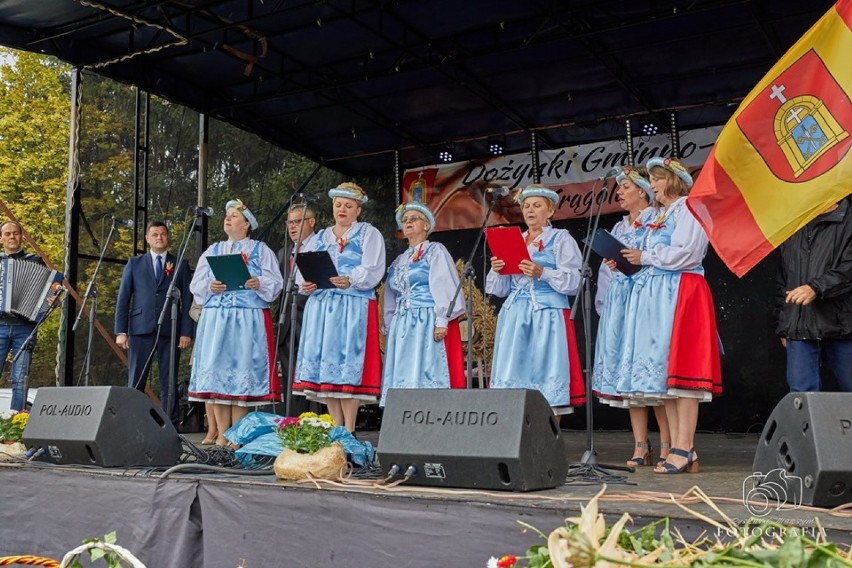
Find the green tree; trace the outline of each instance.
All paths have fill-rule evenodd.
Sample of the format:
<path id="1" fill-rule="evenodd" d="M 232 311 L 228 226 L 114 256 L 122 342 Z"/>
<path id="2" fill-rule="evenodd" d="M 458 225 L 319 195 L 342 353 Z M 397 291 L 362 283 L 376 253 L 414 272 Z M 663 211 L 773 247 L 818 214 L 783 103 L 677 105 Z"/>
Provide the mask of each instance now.
<path id="1" fill-rule="evenodd" d="M 22 221 L 52 261 L 61 268 L 64 258 L 64 229 L 71 68 L 43 55 L 1 49 L 0 54 L 0 197 Z M 134 157 L 144 158 L 135 136 L 136 92 L 134 88 L 86 71 L 82 76 L 82 93 L 79 120 L 81 206 L 86 223 L 81 224 L 77 291 L 85 291 L 111 224 L 108 216 L 142 219 L 135 208 L 134 181 Z M 208 203 L 216 212 L 209 224 L 209 242 L 224 238 L 222 223 L 224 203 L 237 196 L 249 204 L 264 229 L 316 167 L 315 163 L 274 146 L 227 123 L 211 119 L 209 128 Z M 198 113 L 152 95 L 147 117 L 150 133 L 147 142 L 147 202 L 139 205 L 147 210 L 147 220 L 163 220 L 171 224 L 172 250 L 176 250 L 196 202 L 198 175 Z M 98 319 L 111 332 L 116 298 L 123 265 L 136 248 L 144 249 L 144 226 L 114 233 L 98 278 Z M 361 219 L 373 223 L 394 241 L 392 209 L 395 200 L 393 183 L 387 178 L 357 180 L 371 196 Z M 31 370 L 31 385 L 53 384 L 59 317 L 54 317 L 44 325 Z M 98 334 L 93 343 L 91 384 L 126 384 L 126 368 Z M 317 207 L 321 228 L 332 222 L 327 190 L 348 178 L 322 167 L 305 190 L 322 198 Z M 264 239 L 274 250 L 286 239 L 286 216 L 273 225 Z M 85 324 L 78 329 L 74 357 L 78 374 L 87 348 Z M 188 258 L 192 267 L 195 263 L 195 247 L 189 246 Z M 189 365 L 181 366 L 181 376 L 188 379 Z M 390 252 L 397 243 L 389 242 Z"/>
<path id="2" fill-rule="evenodd" d="M 69 67 L 53 59 L 40 55 L 0 48 L 0 198 L 23 224 L 52 262 L 62 268 L 63 248 L 68 136 Z M 35 351 L 31 372 L 32 376 L 47 377 L 52 384 L 58 319 L 55 315 L 43 325 L 40 332 L 41 346 Z"/>

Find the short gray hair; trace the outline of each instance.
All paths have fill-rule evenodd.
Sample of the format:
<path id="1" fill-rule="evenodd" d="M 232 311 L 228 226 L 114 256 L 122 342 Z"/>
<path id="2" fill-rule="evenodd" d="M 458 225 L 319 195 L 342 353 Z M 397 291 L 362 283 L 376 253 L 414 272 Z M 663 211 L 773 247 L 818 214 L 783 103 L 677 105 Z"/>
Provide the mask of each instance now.
<path id="1" fill-rule="evenodd" d="M 295 204 L 290 207 L 288 211 L 288 215 L 292 212 L 300 209 L 304 210 L 304 215 L 311 214 L 315 218 L 318 216 L 314 208 L 306 204 L 301 203 L 299 204 Z"/>

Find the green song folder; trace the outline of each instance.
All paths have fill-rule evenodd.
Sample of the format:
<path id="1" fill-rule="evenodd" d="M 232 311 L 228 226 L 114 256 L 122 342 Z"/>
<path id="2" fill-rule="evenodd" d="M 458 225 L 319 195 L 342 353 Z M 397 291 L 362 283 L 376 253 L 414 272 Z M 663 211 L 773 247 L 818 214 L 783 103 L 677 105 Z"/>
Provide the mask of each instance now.
<path id="1" fill-rule="evenodd" d="M 216 279 L 226 285 L 228 291 L 239 290 L 245 289 L 245 284 L 251 277 L 244 259 L 241 254 L 229 254 L 227 255 L 216 255 L 207 257 L 208 263 Z"/>

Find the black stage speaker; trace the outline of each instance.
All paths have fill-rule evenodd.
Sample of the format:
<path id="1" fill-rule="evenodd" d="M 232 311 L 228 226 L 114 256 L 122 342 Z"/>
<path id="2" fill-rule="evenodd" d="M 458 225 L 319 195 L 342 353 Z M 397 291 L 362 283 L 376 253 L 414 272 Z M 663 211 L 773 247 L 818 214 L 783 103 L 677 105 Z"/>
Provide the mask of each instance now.
<path id="1" fill-rule="evenodd" d="M 390 389 L 387 396 L 378 445 L 379 459 L 386 476 L 395 465 L 403 475 L 411 465 L 415 469 L 407 484 L 497 490 L 526 491 L 557 487 L 565 482 L 568 467 L 565 445 L 558 423 L 545 398 L 536 390 L 508 389 Z"/>
<path id="2" fill-rule="evenodd" d="M 770 507 L 785 503 L 795 506 L 802 504 L 821 507 L 832 507 L 852 502 L 852 393 L 826 392 L 797 392 L 786 395 L 777 405 L 769 417 L 759 440 L 754 460 L 752 477 L 744 484 L 744 498 L 750 494 Z"/>
<path id="3" fill-rule="evenodd" d="M 28 448 L 43 448 L 44 454 L 38 459 L 58 464 L 81 464 L 108 467 L 153 466 L 170 466 L 176 464 L 182 452 L 182 446 L 176 430 L 160 409 L 143 392 L 127 387 L 98 386 L 94 387 L 43 387 L 38 390 L 23 437 L 24 442 Z"/>

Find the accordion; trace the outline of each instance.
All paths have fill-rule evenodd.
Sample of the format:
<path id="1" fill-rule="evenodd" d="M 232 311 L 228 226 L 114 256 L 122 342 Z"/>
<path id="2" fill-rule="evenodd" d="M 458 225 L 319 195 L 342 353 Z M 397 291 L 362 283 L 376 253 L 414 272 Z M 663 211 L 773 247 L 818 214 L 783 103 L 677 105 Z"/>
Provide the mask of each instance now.
<path id="1" fill-rule="evenodd" d="M 51 303 L 60 290 L 63 275 L 57 271 L 34 262 L 3 257 L 0 261 L 0 312 L 4 315 L 12 315 L 19 316 L 34 322 L 39 322 L 44 318 Z"/>

